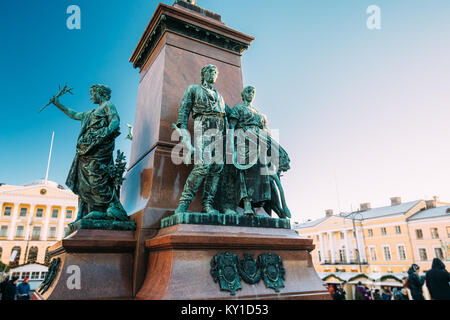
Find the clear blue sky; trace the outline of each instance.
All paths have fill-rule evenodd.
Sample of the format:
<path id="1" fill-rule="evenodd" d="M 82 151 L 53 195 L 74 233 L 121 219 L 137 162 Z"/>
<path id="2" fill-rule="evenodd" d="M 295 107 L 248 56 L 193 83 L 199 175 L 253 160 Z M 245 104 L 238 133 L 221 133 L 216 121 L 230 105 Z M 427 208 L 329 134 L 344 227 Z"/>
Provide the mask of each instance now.
<path id="1" fill-rule="evenodd" d="M 244 82 L 257 88 L 256 107 L 268 116 L 271 128 L 280 129 L 280 141 L 292 158 L 292 169 L 283 178 L 289 205 L 296 221 L 321 217 L 325 209 L 332 208 L 337 212 L 355 209 L 363 202 L 371 202 L 373 206 L 389 205 L 389 197 L 398 196 L 407 201 L 439 195 L 443 201 L 450 201 L 450 0 L 341 0 L 295 0 L 273 1 L 264 0 L 228 1 L 198 0 L 198 5 L 220 14 L 227 25 L 255 37 L 255 41 L 243 57 Z M 118 139 L 117 147 L 129 154 L 131 142 L 125 139 L 127 122 L 133 124 L 137 97 L 138 73 L 128 61 L 158 3 L 151 0 L 116 1 L 96 0 L 50 0 L 46 1 L 4 0 L 0 2 L 0 91 L 1 95 L 0 160 L 0 182 L 19 185 L 45 176 L 51 133 L 56 131 L 49 179 L 64 184 L 72 160 L 80 123 L 68 118 L 53 106 L 41 113 L 37 112 L 57 90 L 57 84 L 68 82 L 74 89 L 74 95 L 62 98 L 63 103 L 80 111 L 92 109 L 88 87 L 94 83 L 107 83 L 113 90 L 112 100 L 120 113 L 122 134 Z M 73 3 L 81 8 L 81 30 L 68 30 L 66 26 L 66 8 Z M 373 3 L 381 8 L 381 30 L 368 30 L 366 8 Z"/>

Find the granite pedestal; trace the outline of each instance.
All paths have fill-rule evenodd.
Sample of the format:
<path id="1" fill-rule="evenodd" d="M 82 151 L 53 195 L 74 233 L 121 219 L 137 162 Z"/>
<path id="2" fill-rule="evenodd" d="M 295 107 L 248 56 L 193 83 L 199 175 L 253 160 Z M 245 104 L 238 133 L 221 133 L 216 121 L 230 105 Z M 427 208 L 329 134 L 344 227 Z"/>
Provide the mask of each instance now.
<path id="1" fill-rule="evenodd" d="M 61 259 L 51 284 L 45 292 L 36 291 L 32 297 L 36 300 L 86 300 L 109 299 L 133 299 L 132 281 L 133 259 L 136 244 L 133 231 L 87 230 L 81 229 L 52 246 L 49 251 L 51 259 Z"/>
<path id="2" fill-rule="evenodd" d="M 162 228 L 154 238 L 148 239 L 145 243 L 148 250 L 148 268 L 146 278 L 136 297 L 138 299 L 159 300 L 243 299 L 305 299 L 324 300 L 329 299 L 329 294 L 313 267 L 310 252 L 314 247 L 311 239 L 300 238 L 294 230 L 281 228 L 263 228 L 211 225 L 176 224 L 166 228 Z M 285 273 L 284 287 L 277 292 L 273 289 L 266 286 L 263 280 L 255 284 L 247 284 L 241 280 L 242 288 L 233 295 L 227 291 L 222 291 L 211 275 L 211 261 L 215 255 L 226 252 L 237 254 L 240 258 L 244 258 L 245 254 L 251 254 L 255 257 L 262 254 L 269 253 L 279 255 L 283 262 Z"/>

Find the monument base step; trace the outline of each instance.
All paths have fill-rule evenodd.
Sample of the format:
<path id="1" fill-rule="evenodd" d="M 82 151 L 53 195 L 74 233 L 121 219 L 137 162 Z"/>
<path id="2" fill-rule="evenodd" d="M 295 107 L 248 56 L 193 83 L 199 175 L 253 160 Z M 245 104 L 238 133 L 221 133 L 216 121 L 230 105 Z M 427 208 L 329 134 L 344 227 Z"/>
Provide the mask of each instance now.
<path id="1" fill-rule="evenodd" d="M 49 251 L 52 261 L 49 270 L 50 279 L 44 279 L 45 285 L 37 289 L 33 296 L 33 300 L 94 300 L 117 299 L 132 299 L 132 270 L 133 252 L 136 246 L 133 231 L 84 230 L 79 230 L 52 246 Z"/>
<path id="2" fill-rule="evenodd" d="M 325 300 L 330 299 L 330 295 L 313 267 L 310 252 L 314 247 L 311 239 L 302 238 L 293 230 L 270 228 L 256 228 L 225 226 L 179 224 L 168 228 L 161 229 L 156 237 L 146 241 L 146 246 L 149 251 L 148 267 L 145 281 L 135 298 L 143 300 L 186 300 L 221 299 L 304 299 Z M 247 283 L 242 277 L 237 277 L 235 271 L 247 262 L 249 270 L 260 269 L 261 279 L 252 284 Z M 264 269 L 262 265 L 245 259 L 254 258 L 260 260 L 260 256 L 281 257 L 282 267 L 278 268 L 273 264 Z M 217 257 L 229 264 L 221 267 L 216 264 Z M 275 288 L 271 282 L 279 281 Z M 234 259 L 222 259 L 228 255 Z M 281 269 L 285 270 L 282 274 L 277 272 Z M 228 290 L 231 285 L 232 290 Z"/>
<path id="3" fill-rule="evenodd" d="M 82 219 L 69 224 L 68 225 L 69 229 L 68 234 L 69 235 L 77 230 L 83 229 L 102 230 L 130 231 L 136 230 L 136 223 L 131 221 L 123 221 L 92 219 Z"/>
<path id="4" fill-rule="evenodd" d="M 239 214 L 211 214 L 207 213 L 185 212 L 187 213 L 174 214 L 161 220 L 161 228 L 171 227 L 180 224 L 196 224 L 203 225 L 234 226 L 249 227 L 274 228 L 291 229 L 290 220 L 274 218 L 258 215 L 250 216 Z"/>

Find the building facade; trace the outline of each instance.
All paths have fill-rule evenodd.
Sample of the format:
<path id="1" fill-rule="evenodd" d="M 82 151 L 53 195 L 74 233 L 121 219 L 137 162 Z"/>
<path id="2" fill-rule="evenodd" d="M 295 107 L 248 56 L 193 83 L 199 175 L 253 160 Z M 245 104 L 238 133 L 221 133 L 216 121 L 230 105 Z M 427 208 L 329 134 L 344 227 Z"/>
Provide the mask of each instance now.
<path id="1" fill-rule="evenodd" d="M 74 221 L 77 215 L 78 201 L 77 196 L 57 183 L 49 181 L 39 180 L 23 186 L 0 185 L 0 261 L 12 267 L 29 263 L 38 263 L 43 264 L 47 263 L 47 249 L 55 243 L 63 238 L 67 224 Z"/>
<path id="2" fill-rule="evenodd" d="M 408 223 L 409 233 L 412 239 L 412 254 L 414 262 L 420 266 L 422 270 L 426 270 L 430 268 L 430 263 L 433 258 L 438 258 L 446 262 L 447 270 L 450 262 L 450 206 L 441 206 L 420 212 L 408 218 Z"/>
<path id="3" fill-rule="evenodd" d="M 312 238 L 315 248 L 311 253 L 315 268 L 326 282 L 327 278 L 333 283 L 347 283 L 355 284 L 359 281 L 368 284 L 382 283 L 380 279 L 391 286 L 402 286 L 402 278 L 406 277 L 409 267 L 414 263 L 418 264 L 423 272 L 430 269 L 433 258 L 440 258 L 449 270 L 450 264 L 450 203 L 441 202 L 436 196 L 433 200 L 419 200 L 403 203 L 399 197 L 391 198 L 391 206 L 372 208 L 369 202 L 361 204 L 359 211 L 334 215 L 332 210 L 327 210 L 323 218 L 293 226 L 301 236 Z"/>

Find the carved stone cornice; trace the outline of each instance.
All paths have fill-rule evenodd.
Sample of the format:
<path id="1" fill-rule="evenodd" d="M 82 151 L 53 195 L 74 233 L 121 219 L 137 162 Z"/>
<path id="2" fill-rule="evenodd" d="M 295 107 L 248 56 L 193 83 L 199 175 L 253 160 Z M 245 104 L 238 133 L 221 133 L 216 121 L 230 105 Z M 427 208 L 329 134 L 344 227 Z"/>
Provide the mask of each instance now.
<path id="1" fill-rule="evenodd" d="M 240 55 L 246 50 L 254 39 L 253 37 L 247 35 L 227 27 L 221 22 L 213 18 L 208 17 L 191 10 L 174 6 L 170 6 L 160 3 L 149 23 L 130 59 L 133 64 L 134 68 L 142 68 L 162 37 L 166 31 L 169 31 L 198 40 L 234 53 Z"/>

